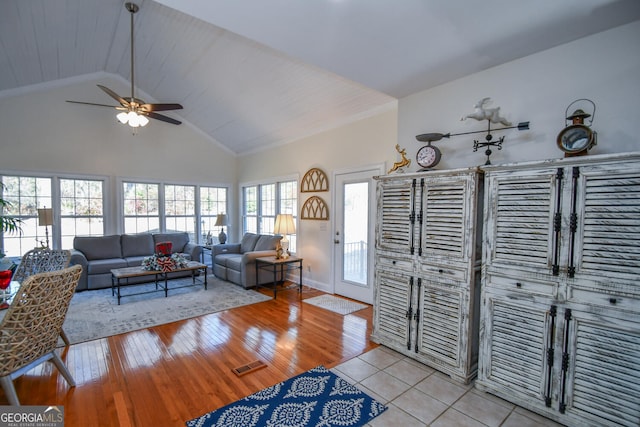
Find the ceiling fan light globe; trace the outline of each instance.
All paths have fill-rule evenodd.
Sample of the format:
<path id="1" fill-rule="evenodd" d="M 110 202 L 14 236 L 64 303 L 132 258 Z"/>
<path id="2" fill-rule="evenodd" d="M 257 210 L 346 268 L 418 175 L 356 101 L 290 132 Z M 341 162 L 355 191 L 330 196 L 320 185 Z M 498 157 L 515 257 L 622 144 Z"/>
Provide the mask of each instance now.
<path id="1" fill-rule="evenodd" d="M 139 127 L 140 125 L 139 117 L 135 112 L 131 111 L 128 114 L 128 122 L 129 126 L 134 127 Z"/>
<path id="2" fill-rule="evenodd" d="M 116 115 L 116 116 L 119 122 L 123 124 L 125 124 L 128 122 L 129 118 L 129 116 L 127 112 L 122 112 Z"/>
<path id="3" fill-rule="evenodd" d="M 138 115 L 139 125 L 139 126 L 143 127 L 147 125 L 149 123 L 149 119 L 143 115 Z"/>

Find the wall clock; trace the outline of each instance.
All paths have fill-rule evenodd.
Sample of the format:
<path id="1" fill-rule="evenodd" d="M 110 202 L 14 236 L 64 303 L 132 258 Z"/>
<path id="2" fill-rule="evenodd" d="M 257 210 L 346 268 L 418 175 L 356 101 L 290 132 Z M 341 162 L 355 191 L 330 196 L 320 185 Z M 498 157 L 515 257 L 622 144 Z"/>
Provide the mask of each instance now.
<path id="1" fill-rule="evenodd" d="M 441 159 L 441 151 L 436 147 L 431 145 L 432 141 L 437 141 L 445 137 L 449 138 L 449 134 L 445 135 L 438 133 L 425 133 L 427 134 L 416 135 L 416 140 L 423 142 L 427 142 L 427 145 L 422 147 L 417 151 L 416 158 L 418 165 L 425 169 L 433 168 L 438 164 Z"/>
<path id="2" fill-rule="evenodd" d="M 429 142 L 428 145 L 422 147 L 417 151 L 416 158 L 418 165 L 425 169 L 433 168 L 438 164 L 441 158 L 441 154 L 440 150 Z"/>

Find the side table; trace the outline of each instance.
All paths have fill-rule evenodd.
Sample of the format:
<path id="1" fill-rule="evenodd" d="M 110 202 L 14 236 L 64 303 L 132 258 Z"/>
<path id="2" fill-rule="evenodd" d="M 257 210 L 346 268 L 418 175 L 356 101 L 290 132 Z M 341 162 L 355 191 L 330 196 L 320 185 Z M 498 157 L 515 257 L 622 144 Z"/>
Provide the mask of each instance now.
<path id="1" fill-rule="evenodd" d="M 275 300 L 277 296 L 278 284 L 278 270 L 280 273 L 280 277 L 284 280 L 288 271 L 297 269 L 299 272 L 299 279 L 298 283 L 288 287 L 281 288 L 282 291 L 297 286 L 300 294 L 302 291 L 302 275 L 303 267 L 302 265 L 303 259 L 295 256 L 290 256 L 287 258 L 276 259 L 274 255 L 267 257 L 259 257 L 255 259 L 256 277 L 256 287 L 268 287 L 273 286 L 274 298 Z M 259 283 L 259 274 L 260 270 L 266 270 L 273 273 L 273 282 L 262 284 Z"/>

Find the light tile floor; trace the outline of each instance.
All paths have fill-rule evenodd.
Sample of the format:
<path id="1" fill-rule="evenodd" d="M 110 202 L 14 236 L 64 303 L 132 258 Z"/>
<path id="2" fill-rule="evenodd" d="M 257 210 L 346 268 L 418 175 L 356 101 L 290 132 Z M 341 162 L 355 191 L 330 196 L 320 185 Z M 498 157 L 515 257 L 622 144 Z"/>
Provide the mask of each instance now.
<path id="1" fill-rule="evenodd" d="M 464 385 L 454 381 L 448 376 L 385 347 L 381 346 L 335 367 L 332 371 L 349 381 L 388 407 L 387 411 L 366 425 L 372 427 L 416 427 L 431 426 L 435 427 L 478 426 L 522 427 L 545 426 L 562 426 L 557 423 L 504 400 L 478 390 L 472 384 Z"/>

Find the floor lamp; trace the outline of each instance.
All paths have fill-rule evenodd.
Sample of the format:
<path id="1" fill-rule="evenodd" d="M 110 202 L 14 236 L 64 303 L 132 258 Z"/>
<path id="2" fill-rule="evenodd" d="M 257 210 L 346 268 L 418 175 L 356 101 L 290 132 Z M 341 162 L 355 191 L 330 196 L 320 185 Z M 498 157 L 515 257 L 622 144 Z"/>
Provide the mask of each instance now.
<path id="1" fill-rule="evenodd" d="M 295 234 L 295 225 L 292 214 L 278 214 L 276 218 L 274 229 L 274 233 L 282 235 L 283 237 L 280 243 L 283 251 L 283 257 L 288 258 L 290 254 L 288 248 L 289 250 L 289 241 L 287 237 L 290 234 Z"/>
<path id="2" fill-rule="evenodd" d="M 46 248 L 49 248 L 49 241 L 48 226 L 53 226 L 53 213 L 52 208 L 48 208 L 44 207 L 46 208 L 37 209 L 38 213 L 38 222 L 39 226 L 45 226 L 46 244 Z"/>

